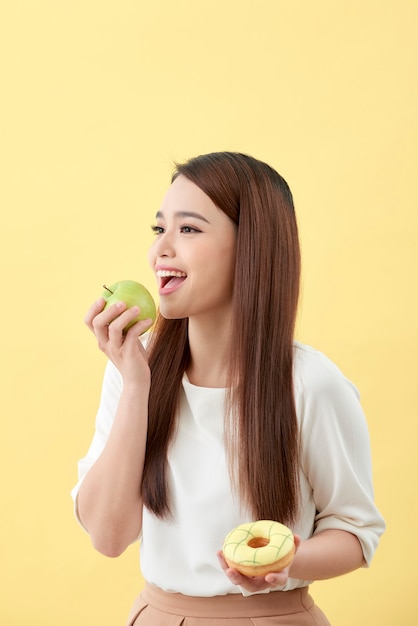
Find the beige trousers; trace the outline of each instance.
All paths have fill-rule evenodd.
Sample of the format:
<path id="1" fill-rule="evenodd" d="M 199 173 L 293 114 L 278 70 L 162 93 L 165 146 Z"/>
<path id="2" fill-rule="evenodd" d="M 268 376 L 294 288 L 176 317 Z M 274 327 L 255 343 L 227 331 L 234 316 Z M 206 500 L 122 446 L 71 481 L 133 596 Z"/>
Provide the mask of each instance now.
<path id="1" fill-rule="evenodd" d="M 167 593 L 154 586 L 147 584 L 135 602 L 126 626 L 317 626 L 331 626 L 324 614 L 315 604 L 306 587 L 285 592 L 280 591 L 246 597 L 239 594 L 211 597 L 195 597 L 174 593 Z"/>

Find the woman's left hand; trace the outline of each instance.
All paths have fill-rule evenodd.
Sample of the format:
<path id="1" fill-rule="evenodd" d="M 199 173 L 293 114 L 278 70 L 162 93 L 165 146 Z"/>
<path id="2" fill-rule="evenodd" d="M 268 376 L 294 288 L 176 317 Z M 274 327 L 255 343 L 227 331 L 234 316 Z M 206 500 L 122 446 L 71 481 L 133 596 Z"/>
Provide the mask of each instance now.
<path id="1" fill-rule="evenodd" d="M 247 591 L 251 593 L 282 587 L 287 583 L 291 564 L 280 572 L 271 572 L 263 576 L 249 577 L 242 574 L 235 569 L 229 567 L 224 558 L 222 551 L 218 551 L 217 555 L 221 567 L 231 582 L 243 588 Z M 295 535 L 294 539 L 295 543 L 295 554 L 300 544 L 300 537 Z"/>

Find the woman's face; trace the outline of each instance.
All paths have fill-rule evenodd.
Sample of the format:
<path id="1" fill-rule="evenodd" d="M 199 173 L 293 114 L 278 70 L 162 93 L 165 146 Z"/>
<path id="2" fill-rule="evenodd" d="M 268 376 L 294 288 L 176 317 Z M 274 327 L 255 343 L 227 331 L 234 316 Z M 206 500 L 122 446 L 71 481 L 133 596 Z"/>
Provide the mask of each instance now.
<path id="1" fill-rule="evenodd" d="M 236 251 L 236 226 L 212 201 L 199 187 L 181 174 L 170 187 L 156 216 L 156 224 L 153 228 L 157 237 L 149 250 L 149 261 L 156 274 L 159 289 L 161 314 L 169 319 L 215 316 L 221 317 L 230 312 Z"/>

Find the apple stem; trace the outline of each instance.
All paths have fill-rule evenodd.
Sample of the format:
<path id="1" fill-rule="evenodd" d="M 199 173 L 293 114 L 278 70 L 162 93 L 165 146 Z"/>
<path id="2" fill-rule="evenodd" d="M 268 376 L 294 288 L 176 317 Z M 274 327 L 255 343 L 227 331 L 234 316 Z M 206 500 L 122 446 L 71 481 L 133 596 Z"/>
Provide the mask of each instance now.
<path id="1" fill-rule="evenodd" d="M 103 288 L 107 290 L 110 294 L 114 294 L 113 293 L 106 285 L 103 285 Z"/>

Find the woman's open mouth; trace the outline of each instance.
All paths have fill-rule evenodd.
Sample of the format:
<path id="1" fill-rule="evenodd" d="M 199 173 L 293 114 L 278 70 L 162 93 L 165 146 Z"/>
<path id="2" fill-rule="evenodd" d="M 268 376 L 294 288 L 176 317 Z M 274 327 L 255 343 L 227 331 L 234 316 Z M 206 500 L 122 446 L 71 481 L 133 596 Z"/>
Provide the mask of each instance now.
<path id="1" fill-rule="evenodd" d="M 176 270 L 158 270 L 156 273 L 160 280 L 159 291 L 159 295 L 167 295 L 171 293 L 181 286 L 188 275 L 184 272 Z"/>

